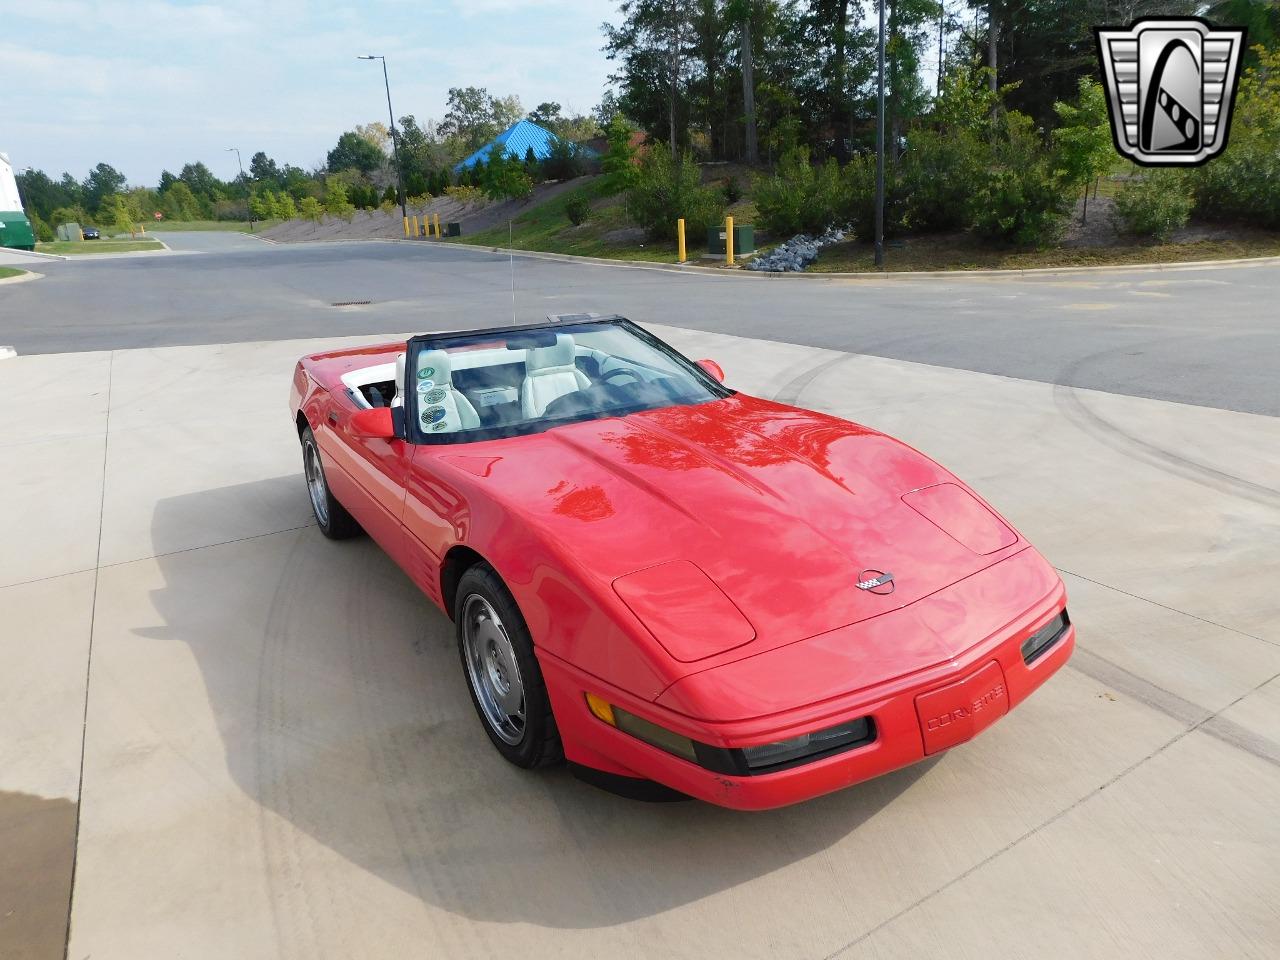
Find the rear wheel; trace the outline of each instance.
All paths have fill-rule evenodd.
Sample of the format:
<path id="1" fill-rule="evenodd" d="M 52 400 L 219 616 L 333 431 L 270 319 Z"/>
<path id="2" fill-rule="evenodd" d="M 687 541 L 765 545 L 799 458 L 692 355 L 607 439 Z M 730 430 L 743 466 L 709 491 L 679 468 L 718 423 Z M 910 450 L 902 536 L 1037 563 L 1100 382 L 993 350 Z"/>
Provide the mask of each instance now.
<path id="1" fill-rule="evenodd" d="M 347 539 L 360 533 L 361 529 L 358 523 L 332 495 L 327 483 L 316 439 L 310 427 L 305 427 L 300 437 L 302 448 L 306 483 L 315 518 L 322 533 L 330 539 Z"/>
<path id="2" fill-rule="evenodd" d="M 559 761 L 563 756 L 560 740 L 541 673 L 525 621 L 505 585 L 491 568 L 481 562 L 465 572 L 458 584 L 454 612 L 460 655 L 473 703 L 492 744 L 510 763 L 530 769 Z"/>

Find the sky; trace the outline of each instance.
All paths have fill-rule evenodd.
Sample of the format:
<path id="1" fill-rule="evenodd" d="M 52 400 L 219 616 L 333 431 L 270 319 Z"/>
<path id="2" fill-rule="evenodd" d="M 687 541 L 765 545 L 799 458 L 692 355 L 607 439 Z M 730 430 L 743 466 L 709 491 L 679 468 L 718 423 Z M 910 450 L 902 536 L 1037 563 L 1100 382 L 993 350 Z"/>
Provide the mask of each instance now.
<path id="1" fill-rule="evenodd" d="M 616 0 L 367 0 L 345 3 L 319 0 L 0 0 L 0 152 L 8 153 L 17 172 L 31 166 L 58 178 L 64 170 L 81 180 L 98 161 L 111 164 L 134 185 L 154 186 L 165 168 L 177 174 L 184 163 L 200 160 L 224 180 L 237 174 L 236 146 L 246 166 L 255 151 L 308 169 L 321 165 L 340 134 L 360 123 L 388 120 L 380 63 L 355 59 L 360 54 L 386 54 L 395 116 L 441 119 L 449 87 L 479 85 L 494 95 L 518 94 L 527 110 L 547 100 L 586 114 L 600 100 L 611 66 L 602 53 L 601 23 L 617 20 Z"/>

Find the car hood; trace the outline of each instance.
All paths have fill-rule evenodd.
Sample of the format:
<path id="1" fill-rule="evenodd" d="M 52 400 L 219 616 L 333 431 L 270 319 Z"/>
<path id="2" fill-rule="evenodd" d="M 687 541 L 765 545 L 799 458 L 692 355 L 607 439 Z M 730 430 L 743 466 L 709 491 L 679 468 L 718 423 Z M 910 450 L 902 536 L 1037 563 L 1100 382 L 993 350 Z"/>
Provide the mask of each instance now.
<path id="1" fill-rule="evenodd" d="M 663 646 L 673 659 L 701 669 L 762 652 L 903 607 L 1018 552 L 1026 543 L 943 468 L 904 444 L 862 426 L 820 414 L 737 394 L 723 400 L 567 425 L 540 434 L 478 443 L 444 456 L 479 477 L 493 496 L 543 534 L 544 540 L 613 604 L 620 597 L 647 634 L 660 643 L 680 624 L 662 613 L 663 604 L 682 603 L 689 611 L 687 631 L 704 645 Z M 683 577 L 690 590 L 671 592 L 661 575 L 627 576 L 670 562 L 672 572 L 697 567 L 707 578 Z M 955 525 L 944 515 L 957 507 L 954 494 L 909 504 L 902 496 L 941 484 L 953 485 L 966 508 Z M 866 571 L 893 573 L 891 594 L 857 588 Z M 707 616 L 699 616 L 700 596 L 706 599 Z M 751 629 L 738 624 L 733 607 Z"/>

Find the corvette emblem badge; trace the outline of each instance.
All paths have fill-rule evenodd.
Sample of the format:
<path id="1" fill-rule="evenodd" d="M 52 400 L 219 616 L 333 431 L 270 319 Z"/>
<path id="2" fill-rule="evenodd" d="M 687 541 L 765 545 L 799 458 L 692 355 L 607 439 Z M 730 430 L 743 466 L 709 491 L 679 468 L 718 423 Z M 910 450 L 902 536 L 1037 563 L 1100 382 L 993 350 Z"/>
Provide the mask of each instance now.
<path id="1" fill-rule="evenodd" d="M 1114 143 L 1120 154 L 1143 166 L 1197 166 L 1221 154 L 1226 147 L 1245 34 L 1244 28 L 1215 28 L 1203 20 L 1182 18 L 1146 18 L 1133 21 L 1129 28 L 1095 27 Z"/>
<path id="2" fill-rule="evenodd" d="M 857 588 L 881 595 L 885 595 L 893 592 L 895 588 L 893 573 L 867 569 L 861 572 L 856 584 Z"/>

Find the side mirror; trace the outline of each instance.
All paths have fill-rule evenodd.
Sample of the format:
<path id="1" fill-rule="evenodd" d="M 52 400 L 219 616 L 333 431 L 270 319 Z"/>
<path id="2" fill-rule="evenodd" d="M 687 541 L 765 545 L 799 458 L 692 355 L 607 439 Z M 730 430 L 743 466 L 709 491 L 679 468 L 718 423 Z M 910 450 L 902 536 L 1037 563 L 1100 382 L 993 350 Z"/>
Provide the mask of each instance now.
<path id="1" fill-rule="evenodd" d="M 348 422 L 348 431 L 351 435 L 362 438 L 377 439 L 394 439 L 396 435 L 392 411 L 388 406 L 379 408 L 363 409 L 353 414 Z"/>
<path id="2" fill-rule="evenodd" d="M 702 359 L 697 361 L 697 365 L 705 372 L 718 382 L 723 384 L 724 378 L 724 371 L 716 361 L 709 359 Z"/>

